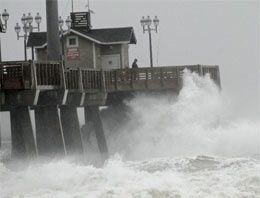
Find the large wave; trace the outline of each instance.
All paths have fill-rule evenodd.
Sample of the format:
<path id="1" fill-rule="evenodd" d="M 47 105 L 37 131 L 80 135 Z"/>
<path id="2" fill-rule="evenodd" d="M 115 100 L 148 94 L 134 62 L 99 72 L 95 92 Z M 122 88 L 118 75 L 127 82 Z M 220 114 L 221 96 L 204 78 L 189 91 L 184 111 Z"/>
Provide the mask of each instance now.
<path id="1" fill-rule="evenodd" d="M 241 117 L 236 116 L 238 106 L 233 105 L 237 103 L 221 92 L 208 75 L 201 77 L 196 74 L 185 71 L 183 81 L 184 85 L 178 96 L 174 97 L 170 94 L 158 95 L 137 94 L 135 98 L 126 102 L 129 110 L 127 118 L 129 119 L 122 125 L 111 130 L 109 137 L 110 153 L 115 153 L 119 151 L 129 159 L 141 159 L 155 157 L 188 156 L 196 155 L 241 156 L 260 155 L 260 120 L 247 118 L 247 116 Z M 109 116 L 108 122 L 110 126 L 114 126 L 113 119 L 117 118 Z"/>

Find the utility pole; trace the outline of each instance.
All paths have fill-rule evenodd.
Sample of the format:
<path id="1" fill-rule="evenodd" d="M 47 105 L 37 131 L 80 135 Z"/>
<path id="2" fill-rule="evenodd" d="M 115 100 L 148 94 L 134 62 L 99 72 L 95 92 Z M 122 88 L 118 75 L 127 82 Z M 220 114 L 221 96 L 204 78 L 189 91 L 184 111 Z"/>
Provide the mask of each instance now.
<path id="1" fill-rule="evenodd" d="M 58 1 L 56 0 L 46 0 L 46 4 L 47 24 L 47 60 L 50 61 L 60 61 L 61 59 L 61 54 L 60 43 L 59 32 L 58 13 Z"/>

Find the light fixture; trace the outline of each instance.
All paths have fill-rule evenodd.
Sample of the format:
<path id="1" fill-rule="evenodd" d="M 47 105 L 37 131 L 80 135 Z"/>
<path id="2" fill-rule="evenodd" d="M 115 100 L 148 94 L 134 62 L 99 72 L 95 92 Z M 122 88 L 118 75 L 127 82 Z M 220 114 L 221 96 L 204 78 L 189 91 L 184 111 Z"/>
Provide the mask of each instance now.
<path id="1" fill-rule="evenodd" d="M 71 27 L 72 21 L 70 17 L 71 16 L 68 16 L 65 22 L 69 30 Z"/>
<path id="2" fill-rule="evenodd" d="M 140 21 L 141 25 L 143 28 L 143 33 L 145 33 L 147 31 L 149 34 L 149 40 L 150 56 L 150 63 L 151 67 L 153 67 L 153 63 L 152 50 L 152 44 L 151 31 L 155 31 L 157 33 L 158 26 L 159 24 L 159 20 L 157 16 L 152 20 L 149 15 L 148 17 L 147 15 L 147 18 L 146 18 L 143 16 Z M 152 23 L 153 21 L 153 23 L 155 27 L 156 28 L 151 28 Z"/>
<path id="3" fill-rule="evenodd" d="M 19 36 L 19 34 L 21 30 L 21 26 L 20 28 L 19 23 L 16 23 L 15 30 L 15 31 Z"/>
<path id="4" fill-rule="evenodd" d="M 27 19 L 27 23 L 32 24 L 33 20 L 33 16 L 32 18 L 31 13 L 28 13 Z"/>
<path id="5" fill-rule="evenodd" d="M 63 29 L 64 21 L 61 16 L 60 16 L 58 20 L 59 26 L 61 31 L 62 29 L 63 31 L 62 27 Z"/>
<path id="6" fill-rule="evenodd" d="M 4 12 L 2 14 L 2 18 L 4 22 L 3 27 L 4 28 L 3 32 L 6 32 L 7 28 L 7 22 L 9 19 L 9 12 L 8 14 L 7 9 L 4 9 Z M 1 13 L 0 15 L 1 17 Z"/>
<path id="7" fill-rule="evenodd" d="M 65 23 L 67 27 L 67 31 L 70 32 L 72 21 L 69 15 L 65 21 Z M 64 29 L 63 31 L 64 21 L 61 16 L 60 16 L 58 20 L 60 30 L 63 34 Z"/>
<path id="8" fill-rule="evenodd" d="M 37 29 L 39 33 L 40 29 L 40 25 L 42 18 L 38 12 L 35 18 L 30 14 L 32 13 L 28 13 L 28 15 L 24 14 L 23 15 L 21 18 L 21 23 L 22 21 L 23 27 L 21 28 L 22 27 L 18 24 L 20 23 L 16 23 L 16 27 L 15 25 L 14 29 L 17 35 L 17 40 L 19 40 L 19 38 L 24 38 L 24 46 L 25 60 L 27 60 L 27 53 L 26 49 L 27 45 L 28 33 L 34 32 L 32 31 L 35 29 Z M 34 27 L 32 24 L 34 19 L 36 23 L 37 25 L 37 27 Z M 18 34 L 22 31 L 20 30 L 23 29 L 24 35 L 19 36 L 21 35 Z"/>

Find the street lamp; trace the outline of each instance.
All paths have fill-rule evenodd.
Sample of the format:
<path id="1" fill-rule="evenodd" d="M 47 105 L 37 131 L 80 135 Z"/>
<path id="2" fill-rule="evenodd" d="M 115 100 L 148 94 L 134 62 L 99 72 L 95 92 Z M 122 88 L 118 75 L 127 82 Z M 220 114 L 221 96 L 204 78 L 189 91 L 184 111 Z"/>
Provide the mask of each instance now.
<path id="1" fill-rule="evenodd" d="M 4 22 L 4 24 L 2 24 L 2 28 L 3 28 L 1 32 L 0 33 L 6 33 L 7 29 L 7 22 L 9 18 L 9 14 L 5 8 L 4 11 L 2 14 L 2 18 Z M 0 62 L 2 62 L 1 49 L 1 38 L 0 41 Z M 1 13 L 0 15 L 0 22 L 1 20 Z"/>
<path id="2" fill-rule="evenodd" d="M 42 18 L 37 12 L 37 14 L 33 20 L 33 15 L 32 17 L 31 13 L 28 13 L 27 17 L 24 13 L 22 17 L 21 16 L 21 21 L 23 25 L 23 27 L 24 35 L 20 36 L 19 34 L 21 31 L 21 26 L 17 22 L 16 25 L 14 29 L 17 34 L 17 40 L 19 40 L 19 38 L 24 38 L 24 51 L 25 61 L 27 61 L 27 51 L 26 49 L 27 45 L 28 33 L 34 32 L 32 31 L 35 29 L 37 29 L 39 33 L 40 29 L 40 25 Z M 34 27 L 32 24 L 34 19 L 37 25 L 37 27 Z M 32 46 L 32 59 L 33 57 L 33 48 Z"/>
<path id="3" fill-rule="evenodd" d="M 155 31 L 157 34 L 157 31 L 159 23 L 159 20 L 156 15 L 155 18 L 152 20 L 148 15 L 147 18 L 145 18 L 144 15 L 140 21 L 141 24 L 143 28 L 143 32 L 144 34 L 147 30 L 149 34 L 149 39 L 150 55 L 150 66 L 153 67 L 153 63 L 152 50 L 152 44 L 151 31 Z M 151 28 L 152 22 L 153 22 L 155 28 Z"/>

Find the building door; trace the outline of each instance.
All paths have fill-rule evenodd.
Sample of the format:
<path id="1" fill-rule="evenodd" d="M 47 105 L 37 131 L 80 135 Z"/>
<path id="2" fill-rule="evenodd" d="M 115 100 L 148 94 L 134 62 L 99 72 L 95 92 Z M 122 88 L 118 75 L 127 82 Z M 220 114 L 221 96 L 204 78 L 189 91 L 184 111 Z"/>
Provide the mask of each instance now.
<path id="1" fill-rule="evenodd" d="M 103 70 L 104 69 L 119 69 L 121 68 L 120 59 L 120 54 L 116 54 L 112 55 L 103 55 L 101 58 L 101 62 Z"/>

